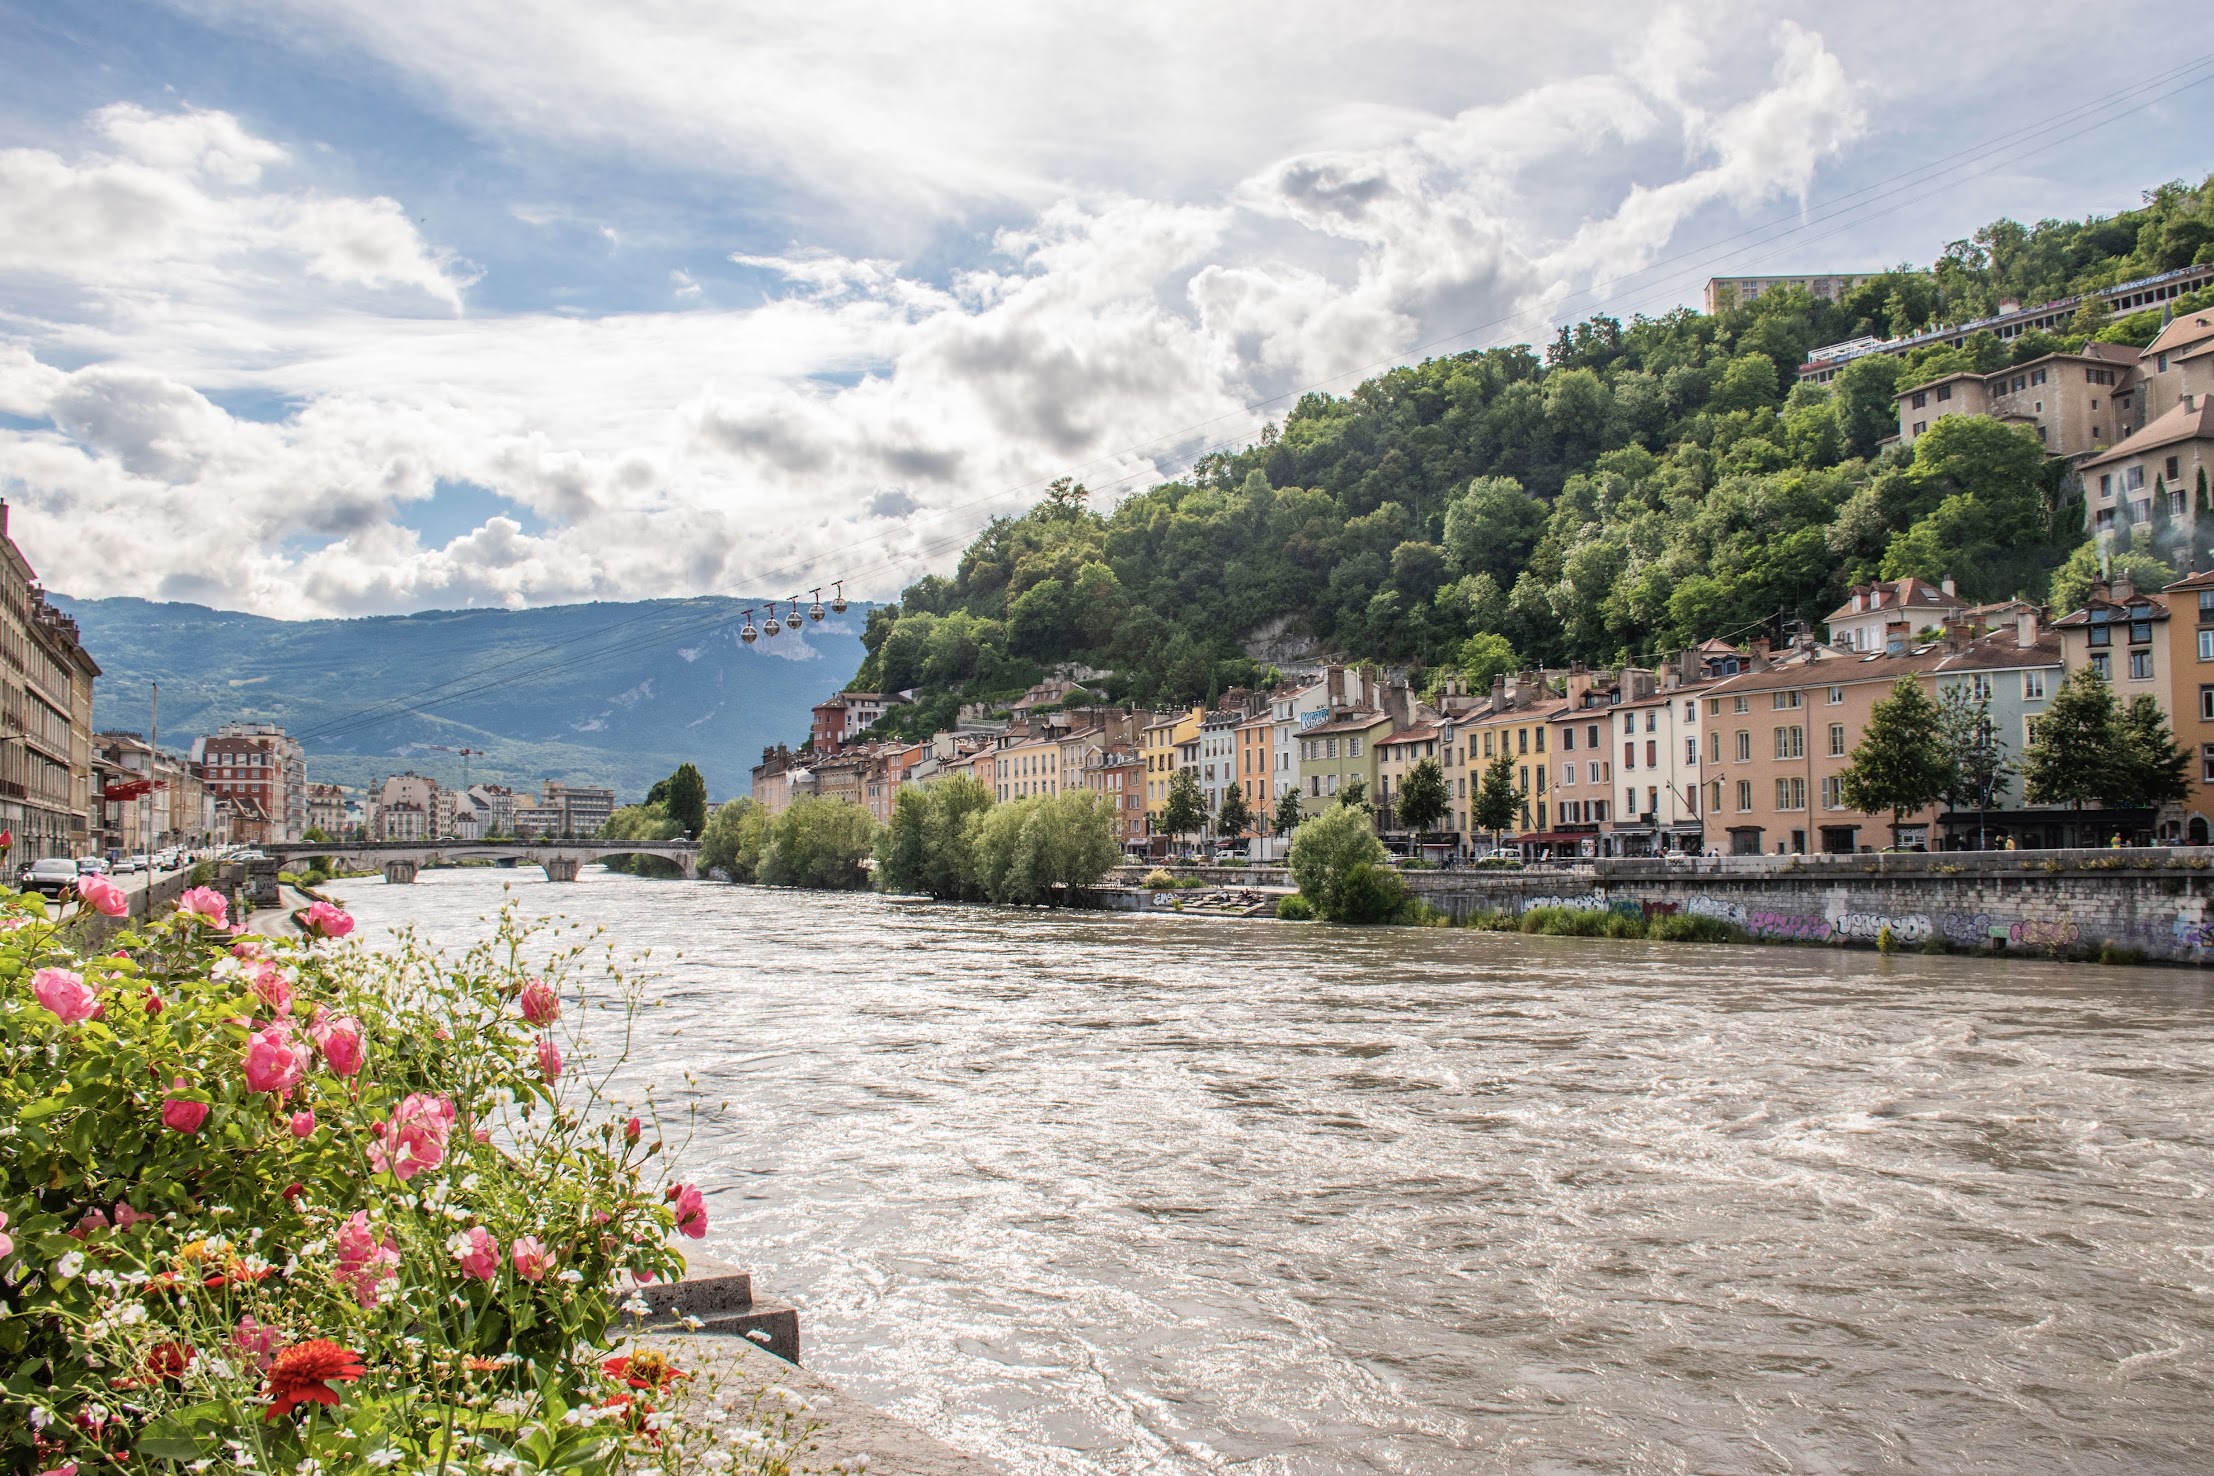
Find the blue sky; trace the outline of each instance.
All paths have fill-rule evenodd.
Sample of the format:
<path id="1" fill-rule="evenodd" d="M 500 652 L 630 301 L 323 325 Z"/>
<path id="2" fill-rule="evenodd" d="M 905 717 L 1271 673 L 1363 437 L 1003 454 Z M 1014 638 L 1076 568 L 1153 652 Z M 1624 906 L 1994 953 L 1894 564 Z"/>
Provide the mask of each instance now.
<path id="1" fill-rule="evenodd" d="M 2134 93 L 2154 70 L 2187 65 L 2154 12 L 2102 14 L 2096 33 L 2013 6 L 1606 6 L 1563 8 L 1129 3 L 1109 11 L 1010 3 L 618 6 L 547 0 L 527 15 L 489 0 L 120 0 L 92 8 L 0 2 L 0 483 L 40 573 L 74 595 L 193 593 L 269 614 L 334 614 L 779 588 L 847 576 L 855 593 L 886 594 L 1059 473 L 1116 493 L 1173 473 L 1205 445 L 1250 437 L 1276 396 L 1406 356 L 1425 344 L 1543 340 L 1559 318 L 1695 302 L 1706 270 L 1679 258 L 1775 221 L 1726 271 L 1920 262 L 1987 219 L 2112 212 L 2161 180 L 2207 174 L 2214 87 Z M 2097 109 L 2037 150 L 1968 168 L 1827 226 L 1793 214 L 2088 103 Z"/>

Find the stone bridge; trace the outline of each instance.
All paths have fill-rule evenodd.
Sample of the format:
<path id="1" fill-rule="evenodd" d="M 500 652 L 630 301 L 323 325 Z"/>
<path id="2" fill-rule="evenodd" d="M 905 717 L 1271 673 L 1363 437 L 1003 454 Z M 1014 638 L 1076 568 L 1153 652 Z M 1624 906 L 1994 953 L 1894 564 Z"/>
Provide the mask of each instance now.
<path id="1" fill-rule="evenodd" d="M 618 856 L 649 855 L 675 863 L 687 879 L 697 876 L 698 843 L 687 841 L 549 840 L 486 841 L 452 841 L 420 842 L 293 842 L 261 845 L 260 850 L 283 863 L 303 862 L 312 857 L 328 857 L 351 868 L 380 867 L 388 884 L 412 883 L 422 866 L 489 860 L 501 866 L 531 865 L 541 867 L 550 882 L 574 882 L 581 865 Z"/>

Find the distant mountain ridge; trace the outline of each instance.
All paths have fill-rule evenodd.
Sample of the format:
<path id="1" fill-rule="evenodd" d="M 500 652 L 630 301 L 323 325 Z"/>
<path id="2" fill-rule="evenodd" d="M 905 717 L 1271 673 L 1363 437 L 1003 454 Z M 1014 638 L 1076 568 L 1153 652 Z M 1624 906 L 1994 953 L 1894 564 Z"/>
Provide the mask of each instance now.
<path id="1" fill-rule="evenodd" d="M 77 620 L 85 646 L 104 670 L 94 689 L 98 727 L 145 732 L 152 684 L 160 684 L 159 728 L 164 746 L 180 746 L 228 721 L 273 720 L 304 740 L 314 780 L 352 784 L 410 766 L 450 784 L 461 778 L 461 758 L 427 745 L 486 750 L 469 761 L 470 779 L 536 787 L 545 778 L 609 784 L 630 800 L 687 759 L 699 765 L 716 800 L 744 792 L 761 748 L 806 730 L 812 705 L 838 688 L 860 663 L 867 605 L 747 648 L 737 637 L 749 601 L 718 597 L 295 621 L 131 598 L 81 600 L 50 593 L 51 602 Z"/>

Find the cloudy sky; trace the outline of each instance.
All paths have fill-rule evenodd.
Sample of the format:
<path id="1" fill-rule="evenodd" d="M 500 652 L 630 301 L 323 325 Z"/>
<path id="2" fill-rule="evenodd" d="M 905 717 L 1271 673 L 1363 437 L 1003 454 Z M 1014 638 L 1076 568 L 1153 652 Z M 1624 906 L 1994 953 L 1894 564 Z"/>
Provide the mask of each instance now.
<path id="1" fill-rule="evenodd" d="M 756 7 L 723 0 L 186 0 L 0 4 L 0 482 L 17 536 L 50 586 L 79 596 L 139 595 L 296 616 L 712 592 L 781 593 L 846 576 L 851 593 L 885 595 L 1062 473 L 1114 496 L 1180 470 L 1210 446 L 1241 443 L 1304 387 L 1350 388 L 1366 368 L 1427 353 L 1547 337 L 1558 320 L 1694 302 L 1708 273 L 1920 262 L 1986 219 L 2111 213 L 2160 180 L 2207 173 L 2214 86 L 2146 85 L 2181 64 L 2156 8 L 2078 15 L 2015 5 L 1760 6 L 1153 3 L 1074 7 L 981 0 Z"/>

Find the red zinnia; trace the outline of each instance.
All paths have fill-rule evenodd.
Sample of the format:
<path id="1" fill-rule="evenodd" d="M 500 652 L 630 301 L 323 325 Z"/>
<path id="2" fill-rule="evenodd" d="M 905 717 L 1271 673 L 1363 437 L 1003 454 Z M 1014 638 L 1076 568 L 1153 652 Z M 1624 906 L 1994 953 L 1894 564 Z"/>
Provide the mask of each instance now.
<path id="1" fill-rule="evenodd" d="M 271 1403 L 264 1420 L 272 1420 L 290 1413 L 297 1405 L 308 1402 L 338 1406 L 339 1394 L 328 1386 L 332 1380 L 355 1382 L 364 1372 L 360 1355 L 330 1340 L 317 1339 L 287 1347 L 277 1354 L 267 1374 L 267 1393 Z"/>

